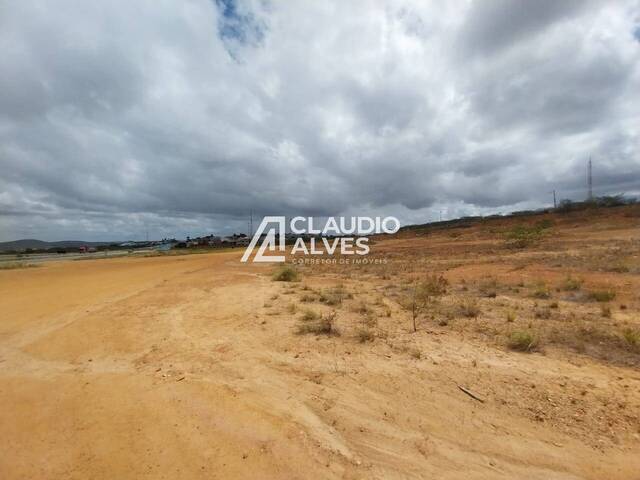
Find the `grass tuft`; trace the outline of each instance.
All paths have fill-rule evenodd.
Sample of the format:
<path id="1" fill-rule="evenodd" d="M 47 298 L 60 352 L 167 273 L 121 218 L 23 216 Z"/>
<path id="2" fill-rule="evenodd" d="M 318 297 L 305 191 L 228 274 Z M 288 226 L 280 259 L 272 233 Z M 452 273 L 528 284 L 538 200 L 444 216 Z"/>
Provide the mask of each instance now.
<path id="1" fill-rule="evenodd" d="M 299 275 L 297 271 L 291 266 L 285 265 L 275 272 L 272 277 L 274 281 L 291 282 L 298 281 Z"/>
<path id="2" fill-rule="evenodd" d="M 535 334 L 531 332 L 527 331 L 515 331 L 510 335 L 507 346 L 513 350 L 527 352 L 533 351 L 538 345 L 538 340 Z"/>

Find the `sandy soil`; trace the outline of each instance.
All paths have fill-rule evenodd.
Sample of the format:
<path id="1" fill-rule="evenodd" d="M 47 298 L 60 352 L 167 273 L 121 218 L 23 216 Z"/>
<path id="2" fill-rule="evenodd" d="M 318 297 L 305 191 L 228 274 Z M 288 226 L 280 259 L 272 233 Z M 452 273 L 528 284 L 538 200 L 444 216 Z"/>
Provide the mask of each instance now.
<path id="1" fill-rule="evenodd" d="M 524 305 L 532 299 L 509 291 L 484 300 L 482 317 L 472 329 L 466 322 L 423 320 L 417 333 L 410 332 L 408 316 L 390 294 L 394 273 L 303 268 L 301 283 L 272 282 L 272 267 L 239 264 L 240 251 L 169 257 L 55 262 L 31 269 L 0 271 L 0 479 L 252 478 L 627 479 L 640 478 L 640 373 L 631 355 L 606 359 L 553 344 L 536 353 L 510 352 L 497 338 L 498 313 L 510 302 Z M 449 233 L 406 235 L 376 244 L 377 252 L 422 252 L 455 286 L 468 285 L 490 272 L 504 282 L 543 278 L 559 282 L 575 266 L 553 265 L 586 251 L 575 242 L 602 241 L 638 242 L 636 226 L 623 218 L 609 229 L 560 226 L 552 247 L 505 253 L 494 236 L 474 228 L 453 239 Z M 319 313 L 336 309 L 341 336 L 295 335 L 305 293 L 330 288 L 340 282 L 351 294 L 340 306 L 309 302 Z M 625 302 L 625 311 L 614 310 L 614 320 L 637 321 L 638 274 L 620 273 L 618 301 Z M 375 339 L 361 344 L 357 337 L 359 302 L 367 301 L 377 319 Z M 583 271 L 585 283 L 614 282 L 608 273 Z M 459 389 L 459 385 L 483 399 L 481 403 Z M 561 312 L 574 307 L 560 299 Z M 465 258 L 474 248 L 483 254 Z M 577 310 L 597 307 L 576 303 Z"/>

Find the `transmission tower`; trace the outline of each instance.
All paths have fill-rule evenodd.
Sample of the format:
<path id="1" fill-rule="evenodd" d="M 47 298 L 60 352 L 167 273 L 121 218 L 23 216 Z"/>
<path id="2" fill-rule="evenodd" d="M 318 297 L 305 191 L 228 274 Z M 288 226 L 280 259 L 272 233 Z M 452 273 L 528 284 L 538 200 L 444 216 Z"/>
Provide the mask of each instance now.
<path id="1" fill-rule="evenodd" d="M 587 173 L 587 184 L 589 188 L 589 196 L 588 200 L 590 201 L 593 200 L 593 178 L 591 175 L 591 157 L 589 157 L 589 167 Z"/>

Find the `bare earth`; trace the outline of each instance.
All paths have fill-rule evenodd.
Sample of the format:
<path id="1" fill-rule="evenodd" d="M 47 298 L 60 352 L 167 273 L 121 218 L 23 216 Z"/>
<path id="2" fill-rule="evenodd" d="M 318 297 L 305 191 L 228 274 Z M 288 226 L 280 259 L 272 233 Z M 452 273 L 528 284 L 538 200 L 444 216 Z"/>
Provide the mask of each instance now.
<path id="1" fill-rule="evenodd" d="M 506 248 L 499 230 L 510 221 L 498 220 L 466 229 L 408 232 L 376 242 L 374 256 L 390 258 L 385 266 L 366 268 L 332 266 L 302 267 L 299 282 L 275 282 L 271 278 L 274 267 L 239 263 L 240 251 L 194 255 L 53 262 L 35 268 L 0 271 L 0 479 L 125 479 L 130 478 L 205 479 L 253 478 L 624 479 L 640 479 L 640 385 L 639 354 L 622 340 L 621 331 L 640 327 L 639 216 L 636 209 L 609 209 L 588 223 L 579 215 L 553 218 L 554 226 L 540 244 L 516 250 Z M 443 273 L 450 289 L 413 333 L 409 313 L 399 305 L 403 285 L 426 272 Z M 295 332 L 306 309 L 326 314 L 334 310 L 341 335 L 300 335 Z M 608 317 L 600 302 L 587 301 L 560 287 L 569 274 L 582 280 L 581 292 L 607 287 L 616 291 Z M 528 328 L 540 335 L 540 347 L 530 353 L 511 351 L 505 343 L 510 330 Z M 474 319 L 456 313 L 459 302 L 475 300 L 481 313 Z M 350 294 L 331 306 L 319 297 L 337 286 Z M 550 298 L 533 298 L 532 293 L 540 282 L 549 287 Z M 482 281 L 492 281 L 495 295 L 482 295 Z M 459 385 L 485 401 L 480 403 L 463 392 Z M 626 268 L 608 268 L 619 259 Z M 358 337 L 364 327 L 373 338 Z"/>

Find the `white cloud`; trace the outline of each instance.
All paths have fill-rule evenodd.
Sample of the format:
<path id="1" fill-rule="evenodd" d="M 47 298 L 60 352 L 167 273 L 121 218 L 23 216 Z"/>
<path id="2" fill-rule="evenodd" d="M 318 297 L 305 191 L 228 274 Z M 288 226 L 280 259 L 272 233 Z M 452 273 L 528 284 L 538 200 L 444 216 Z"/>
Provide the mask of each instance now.
<path id="1" fill-rule="evenodd" d="M 46 239 L 77 238 L 138 238 L 147 227 L 154 236 L 197 234 L 210 230 L 244 229 L 249 209 L 265 214 L 335 215 L 340 213 L 379 210 L 413 222 L 430 220 L 434 209 L 460 215 L 548 204 L 549 191 L 556 188 L 562 196 L 582 196 L 585 159 L 593 156 L 596 193 L 637 192 L 640 188 L 639 131 L 640 43 L 635 36 L 640 16 L 636 2 L 489 2 L 243 2 L 119 0 L 97 4 L 73 0 L 54 2 L 26 0 L 4 4 L 0 23 L 0 151 L 0 240 L 34 236 Z"/>

